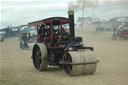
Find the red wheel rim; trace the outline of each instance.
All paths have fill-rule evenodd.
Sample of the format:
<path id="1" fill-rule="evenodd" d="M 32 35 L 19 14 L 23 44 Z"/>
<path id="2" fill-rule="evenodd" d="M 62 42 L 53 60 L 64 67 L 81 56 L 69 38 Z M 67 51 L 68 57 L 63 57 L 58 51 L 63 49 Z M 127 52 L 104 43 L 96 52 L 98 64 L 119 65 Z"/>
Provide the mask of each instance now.
<path id="1" fill-rule="evenodd" d="M 36 57 L 38 65 L 40 66 L 41 62 L 41 52 L 39 48 L 36 52 L 36 55 L 37 59 Z"/>

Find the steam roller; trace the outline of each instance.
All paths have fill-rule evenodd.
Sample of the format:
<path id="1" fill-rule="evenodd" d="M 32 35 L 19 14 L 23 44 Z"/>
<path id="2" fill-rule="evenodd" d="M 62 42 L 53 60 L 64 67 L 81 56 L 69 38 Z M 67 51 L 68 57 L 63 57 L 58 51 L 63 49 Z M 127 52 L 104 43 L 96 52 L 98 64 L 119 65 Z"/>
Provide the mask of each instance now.
<path id="1" fill-rule="evenodd" d="M 52 17 L 37 21 L 29 23 L 28 25 L 29 27 L 36 26 L 37 30 L 37 41 L 33 47 L 32 56 L 33 63 L 35 68 L 40 71 L 47 71 L 47 69 L 49 65 L 63 67 L 64 70 L 66 74 L 71 76 L 84 75 L 90 75 L 95 73 L 97 64 L 97 60 L 96 57 L 93 52 L 94 52 L 94 48 L 85 46 L 82 44 L 83 40 L 82 37 L 79 36 L 75 37 L 74 20 L 74 12 L 73 10 L 69 10 L 68 12 L 69 18 L 61 17 Z M 68 25 L 68 29 L 64 27 Z M 65 31 L 68 30 L 69 32 Z"/>

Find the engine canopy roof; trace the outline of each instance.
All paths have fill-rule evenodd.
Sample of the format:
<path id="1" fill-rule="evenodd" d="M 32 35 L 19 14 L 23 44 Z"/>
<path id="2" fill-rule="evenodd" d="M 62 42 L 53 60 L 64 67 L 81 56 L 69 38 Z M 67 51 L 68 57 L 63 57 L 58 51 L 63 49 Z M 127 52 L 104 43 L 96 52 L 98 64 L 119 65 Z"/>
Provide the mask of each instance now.
<path id="1" fill-rule="evenodd" d="M 41 20 L 28 23 L 29 28 L 30 27 L 33 26 L 37 26 L 43 24 L 51 24 L 56 25 L 62 23 L 60 24 L 64 24 L 69 23 L 69 19 L 64 17 L 51 17 L 49 18 L 48 18 Z"/>

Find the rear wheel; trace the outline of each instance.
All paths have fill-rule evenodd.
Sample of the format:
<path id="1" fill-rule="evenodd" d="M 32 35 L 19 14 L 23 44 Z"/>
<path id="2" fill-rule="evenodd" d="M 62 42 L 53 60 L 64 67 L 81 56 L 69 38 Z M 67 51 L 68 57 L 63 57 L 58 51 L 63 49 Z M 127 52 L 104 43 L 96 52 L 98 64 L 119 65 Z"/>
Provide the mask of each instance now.
<path id="1" fill-rule="evenodd" d="M 112 36 L 112 40 L 116 40 L 118 38 L 116 36 Z"/>
<path id="2" fill-rule="evenodd" d="M 47 49 L 45 45 L 46 44 L 40 43 L 36 44 L 35 44 L 33 48 L 33 52 L 32 55 L 34 56 L 32 56 L 34 67 L 38 70 L 43 71 L 47 69 L 48 64 L 47 53 Z"/>

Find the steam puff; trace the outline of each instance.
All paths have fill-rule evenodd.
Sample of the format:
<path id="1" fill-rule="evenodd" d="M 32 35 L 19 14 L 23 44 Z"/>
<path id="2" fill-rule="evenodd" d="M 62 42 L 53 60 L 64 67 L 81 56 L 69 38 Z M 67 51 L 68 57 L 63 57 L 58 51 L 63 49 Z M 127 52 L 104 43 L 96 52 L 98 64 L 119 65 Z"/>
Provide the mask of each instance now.
<path id="1" fill-rule="evenodd" d="M 75 2 L 71 1 L 73 2 L 69 2 L 68 7 L 70 10 L 79 10 L 83 8 L 91 8 L 96 7 L 96 6 L 95 2 L 98 0 L 93 1 L 95 0 L 78 0 Z"/>

